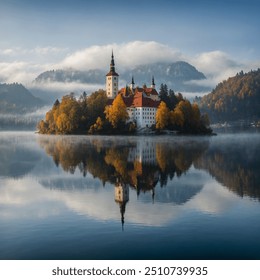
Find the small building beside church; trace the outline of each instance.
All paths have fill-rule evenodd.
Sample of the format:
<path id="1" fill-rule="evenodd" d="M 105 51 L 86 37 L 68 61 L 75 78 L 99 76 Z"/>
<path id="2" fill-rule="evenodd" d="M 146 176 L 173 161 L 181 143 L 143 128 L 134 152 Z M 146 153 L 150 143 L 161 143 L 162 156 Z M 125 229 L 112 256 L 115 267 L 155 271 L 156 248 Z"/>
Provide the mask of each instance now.
<path id="1" fill-rule="evenodd" d="M 129 118 L 129 122 L 133 122 L 136 123 L 137 128 L 141 128 L 150 127 L 156 123 L 156 115 L 157 109 L 160 103 L 160 99 L 157 92 L 155 88 L 154 77 L 152 77 L 152 82 L 150 87 L 145 86 L 141 87 L 135 87 L 134 79 L 133 77 L 130 85 L 125 87 L 118 90 L 119 80 L 119 74 L 115 70 L 115 66 L 113 52 L 112 54 L 110 66 L 110 70 L 106 76 L 106 92 L 107 96 L 110 100 L 111 104 L 116 96 L 120 93 L 127 108 Z"/>

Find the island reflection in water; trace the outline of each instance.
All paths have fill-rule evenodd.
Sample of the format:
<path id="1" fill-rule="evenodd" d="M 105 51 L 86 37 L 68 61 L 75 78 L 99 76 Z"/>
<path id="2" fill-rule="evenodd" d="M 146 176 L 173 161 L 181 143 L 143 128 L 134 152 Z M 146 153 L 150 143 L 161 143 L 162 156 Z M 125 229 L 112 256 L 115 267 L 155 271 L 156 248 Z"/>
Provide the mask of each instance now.
<path id="1" fill-rule="evenodd" d="M 46 153 L 50 155 L 57 166 L 61 166 L 64 171 L 74 174 L 77 168 L 81 173 L 85 177 L 88 172 L 95 178 L 99 178 L 103 185 L 109 183 L 115 186 L 115 201 L 120 205 L 121 220 L 123 226 L 126 204 L 129 200 L 129 189 L 134 190 L 137 194 L 149 192 L 153 202 L 181 204 L 185 203 L 198 193 L 203 188 L 202 184 L 193 183 L 185 185 L 174 185 L 165 192 L 160 192 L 155 197 L 155 188 L 166 188 L 168 181 L 187 172 L 194 162 L 199 159 L 208 146 L 208 140 L 196 141 L 192 140 L 183 142 L 179 141 L 170 146 L 163 142 L 158 142 L 149 137 L 133 138 L 127 138 L 127 141 L 111 138 L 105 139 L 87 139 L 83 141 L 75 142 L 74 137 L 64 137 L 60 139 L 55 138 L 42 138 L 39 140 L 40 146 L 44 148 Z M 43 186 L 53 188 L 64 188 L 56 181 L 41 181 Z"/>
<path id="2" fill-rule="evenodd" d="M 103 185 L 108 182 L 116 186 L 120 185 L 125 188 L 130 188 L 136 191 L 138 196 L 142 192 L 150 191 L 154 197 L 154 190 L 156 186 L 166 187 L 168 182 L 175 177 L 179 177 L 186 173 L 192 166 L 206 171 L 220 183 L 240 196 L 247 196 L 260 199 L 260 173 L 258 172 L 260 165 L 260 142 L 252 143 L 248 142 L 246 148 L 244 141 L 232 141 L 223 143 L 213 142 L 209 149 L 209 140 L 206 138 L 192 138 L 186 137 L 180 139 L 176 138 L 173 142 L 163 141 L 149 137 L 129 138 L 127 140 L 108 138 L 88 138 L 82 141 L 74 137 L 66 137 L 48 138 L 41 137 L 39 141 L 40 146 L 50 155 L 57 166 L 61 166 L 64 171 L 74 174 L 77 168 L 81 173 L 85 177 L 88 172 L 95 178 L 99 178 Z M 175 203 L 179 204 L 184 203 L 201 190 L 203 186 L 199 185 L 188 190 L 189 185 L 186 185 L 186 190 L 180 189 L 175 191 L 173 196 L 166 198 Z"/>
<path id="3" fill-rule="evenodd" d="M 0 215 L 3 230 L 0 234 L 0 258 L 61 259 L 161 259 L 181 258 L 186 259 L 236 259 L 259 258 L 260 244 L 256 236 L 260 229 L 259 215 L 260 211 L 260 183 L 259 165 L 260 135 L 222 135 L 214 137 L 123 137 L 54 136 L 36 136 L 29 134 L 0 136 L 1 153 L 0 174 L 1 185 L 0 190 L 1 199 L 0 204 L 2 211 Z M 26 250 L 16 251 L 22 245 Z M 7 234 L 11 229 L 13 234 Z"/>

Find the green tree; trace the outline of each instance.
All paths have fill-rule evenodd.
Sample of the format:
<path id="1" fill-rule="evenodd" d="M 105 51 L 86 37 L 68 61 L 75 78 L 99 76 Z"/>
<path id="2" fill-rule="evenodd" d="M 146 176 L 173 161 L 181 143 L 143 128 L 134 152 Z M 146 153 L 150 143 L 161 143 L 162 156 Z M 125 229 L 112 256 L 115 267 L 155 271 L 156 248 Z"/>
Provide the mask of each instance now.
<path id="1" fill-rule="evenodd" d="M 166 103 L 169 109 L 172 110 L 174 109 L 178 102 L 178 100 L 176 96 L 174 91 L 171 89 L 169 89 L 168 100 L 168 104 Z"/>

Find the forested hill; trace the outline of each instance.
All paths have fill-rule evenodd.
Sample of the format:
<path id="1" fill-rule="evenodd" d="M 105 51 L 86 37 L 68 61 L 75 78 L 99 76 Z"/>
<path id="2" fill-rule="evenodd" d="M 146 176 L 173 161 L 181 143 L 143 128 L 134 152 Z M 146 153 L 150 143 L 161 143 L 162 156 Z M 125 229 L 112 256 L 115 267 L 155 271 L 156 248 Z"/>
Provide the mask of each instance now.
<path id="1" fill-rule="evenodd" d="M 157 86 L 161 84 L 166 84 L 170 87 L 173 87 L 175 91 L 188 91 L 193 92 L 209 90 L 209 88 L 203 86 L 199 86 L 191 82 L 195 80 L 201 80 L 206 79 L 205 75 L 197 70 L 195 67 L 184 61 L 179 61 L 171 63 L 159 63 L 140 65 L 130 70 L 118 71 L 120 76 L 120 81 L 124 83 L 130 83 L 133 75 L 136 84 L 141 86 L 145 83 L 150 84 L 152 76 L 154 75 Z M 93 84 L 104 84 L 104 81 L 107 70 L 92 69 L 84 71 L 81 71 L 73 69 L 65 69 L 61 70 L 55 70 L 43 72 L 35 79 L 35 83 L 38 84 L 49 82 L 56 82 L 65 83 L 75 82 Z"/>
<path id="2" fill-rule="evenodd" d="M 8 113 L 8 114 L 12 113 L 21 114 L 23 113 L 32 111 L 44 105 L 44 102 L 40 99 L 31 94 L 32 93 L 21 84 L 15 83 L 12 84 L 0 84 L 0 113 Z"/>
<path id="3" fill-rule="evenodd" d="M 200 109 L 204 113 L 208 113 L 211 122 L 226 121 L 237 121 L 239 120 L 256 121 L 260 120 L 260 69 L 246 73 L 242 71 L 235 76 L 228 79 L 218 84 L 214 90 L 210 94 L 206 95 L 201 98 L 197 98 L 196 100 L 199 104 Z"/>

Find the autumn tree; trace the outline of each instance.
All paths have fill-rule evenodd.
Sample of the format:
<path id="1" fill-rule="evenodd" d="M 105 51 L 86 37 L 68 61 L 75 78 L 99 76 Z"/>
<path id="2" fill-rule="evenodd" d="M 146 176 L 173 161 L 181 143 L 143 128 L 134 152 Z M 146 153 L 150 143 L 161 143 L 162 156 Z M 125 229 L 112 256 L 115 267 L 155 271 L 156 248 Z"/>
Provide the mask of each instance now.
<path id="1" fill-rule="evenodd" d="M 106 106 L 105 109 L 105 117 L 111 124 L 113 128 L 117 128 L 122 125 L 124 125 L 129 118 L 128 111 L 127 113 L 127 108 L 125 104 L 121 95 L 119 93 L 116 98 L 114 100 L 111 106 Z"/>
<path id="2" fill-rule="evenodd" d="M 250 120 L 255 121 L 260 119 L 260 112 L 259 108 L 260 100 L 260 69 L 253 71 L 252 70 L 248 73 L 245 73 L 242 71 L 235 76 L 231 77 L 224 81 L 218 84 L 214 90 L 210 93 L 200 98 L 199 103 L 200 110 L 204 113 L 208 113 L 211 120 L 215 122 L 222 121 Z"/>
<path id="3" fill-rule="evenodd" d="M 56 123 L 58 113 L 57 113 L 59 109 L 60 103 L 57 99 L 53 105 L 52 109 L 47 112 L 45 116 L 45 121 L 43 120 L 39 122 L 37 126 L 39 133 L 46 134 L 52 134 L 57 132 L 57 128 Z"/>
<path id="4" fill-rule="evenodd" d="M 105 91 L 103 90 L 99 90 L 94 92 L 87 98 L 87 106 L 88 120 L 88 124 L 89 126 L 95 123 L 98 117 L 99 117 L 102 119 L 104 119 L 105 115 L 104 114 L 105 106 L 107 105 L 108 99 Z"/>
<path id="5" fill-rule="evenodd" d="M 43 134 L 47 134 L 48 132 L 48 124 L 43 120 L 42 120 L 37 124 L 37 128 L 39 132 Z"/>
<path id="6" fill-rule="evenodd" d="M 159 106 L 156 113 L 156 129 L 160 129 L 159 130 L 163 129 L 168 125 L 169 119 L 169 110 L 165 102 L 162 101 Z"/>
<path id="7" fill-rule="evenodd" d="M 96 124 L 91 125 L 89 131 L 87 131 L 91 134 L 93 134 L 93 133 L 102 131 L 104 124 L 104 123 L 100 117 L 98 117 L 95 123 Z"/>
<path id="8" fill-rule="evenodd" d="M 177 107 L 172 111 L 170 113 L 170 122 L 174 128 L 179 127 L 179 128 L 183 127 L 184 123 L 184 115 L 182 111 L 181 111 L 179 107 Z"/>
<path id="9" fill-rule="evenodd" d="M 61 102 L 59 106 L 59 113 L 57 119 L 55 120 L 58 131 L 58 133 L 64 134 L 71 133 L 77 130 L 79 124 L 80 118 L 80 108 L 79 104 L 73 94 L 70 95 L 67 95 L 63 97 Z"/>

